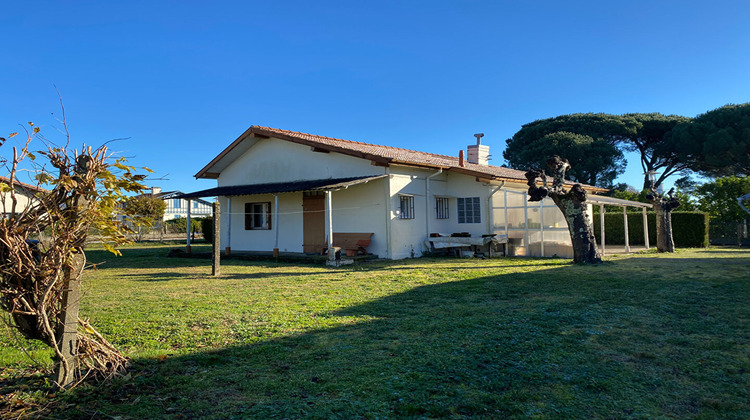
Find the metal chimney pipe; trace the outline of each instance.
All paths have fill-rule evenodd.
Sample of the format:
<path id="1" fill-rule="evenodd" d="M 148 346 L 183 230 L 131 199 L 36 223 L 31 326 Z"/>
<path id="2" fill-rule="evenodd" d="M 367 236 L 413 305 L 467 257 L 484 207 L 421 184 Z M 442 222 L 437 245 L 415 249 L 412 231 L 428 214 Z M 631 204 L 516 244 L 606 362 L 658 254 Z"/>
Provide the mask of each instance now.
<path id="1" fill-rule="evenodd" d="M 460 167 L 464 167 L 464 151 L 462 150 L 459 151 L 459 157 L 458 155 L 459 161 L 459 165 Z"/>

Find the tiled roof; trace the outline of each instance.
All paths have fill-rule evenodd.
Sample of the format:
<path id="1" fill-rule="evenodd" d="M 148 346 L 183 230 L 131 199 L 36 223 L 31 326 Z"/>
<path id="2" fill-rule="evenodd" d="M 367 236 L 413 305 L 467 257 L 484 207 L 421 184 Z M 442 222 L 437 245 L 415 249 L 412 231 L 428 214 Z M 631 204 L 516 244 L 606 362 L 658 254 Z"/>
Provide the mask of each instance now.
<path id="1" fill-rule="evenodd" d="M 384 165 L 397 164 L 438 169 L 464 174 L 481 178 L 516 181 L 526 183 L 525 171 L 490 165 L 482 165 L 470 163 L 464 158 L 464 165 L 460 167 L 458 157 L 442 155 L 399 148 L 341 139 L 267 127 L 253 125 L 197 174 L 196 178 L 216 178 L 218 174 L 210 170 L 247 137 L 276 138 L 310 146 L 317 150 L 340 153 L 363 158 Z M 601 188 L 585 185 L 586 188 L 596 191 L 606 191 Z"/>
<path id="2" fill-rule="evenodd" d="M 442 155 L 394 147 L 378 145 L 317 135 L 259 126 L 252 126 L 258 134 L 265 134 L 275 137 L 283 136 L 300 139 L 325 146 L 359 152 L 364 154 L 382 157 L 393 163 L 399 163 L 420 166 L 437 167 L 470 171 L 491 176 L 526 181 L 525 172 L 508 168 L 488 165 L 482 165 L 470 163 L 464 158 L 464 167 L 459 166 L 459 161 L 458 157 Z"/>
<path id="3" fill-rule="evenodd" d="M 47 191 L 46 189 L 19 181 L 16 179 L 15 181 L 14 179 L 14 184 L 28 190 L 36 192 L 40 192 Z M 8 184 L 10 184 L 10 179 L 6 177 L 2 176 L 0 176 L 0 182 Z"/>

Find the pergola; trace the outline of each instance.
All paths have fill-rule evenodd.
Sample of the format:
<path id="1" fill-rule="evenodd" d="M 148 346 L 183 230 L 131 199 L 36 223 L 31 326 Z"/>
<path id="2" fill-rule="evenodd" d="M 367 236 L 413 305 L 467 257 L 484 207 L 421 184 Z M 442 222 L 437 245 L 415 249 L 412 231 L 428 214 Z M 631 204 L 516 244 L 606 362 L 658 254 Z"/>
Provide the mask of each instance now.
<path id="1" fill-rule="evenodd" d="M 633 207 L 642 209 L 644 236 L 645 246 L 648 250 L 650 246 L 649 241 L 647 217 L 647 209 L 654 207 L 649 203 L 638 202 L 611 197 L 594 195 L 587 196 L 587 202 L 599 205 L 600 213 L 600 236 L 601 252 L 603 256 L 606 252 L 605 239 L 605 224 L 604 219 L 605 209 L 605 205 L 622 207 L 623 212 L 624 224 L 625 251 L 630 252 L 628 225 L 628 218 L 627 207 Z"/>

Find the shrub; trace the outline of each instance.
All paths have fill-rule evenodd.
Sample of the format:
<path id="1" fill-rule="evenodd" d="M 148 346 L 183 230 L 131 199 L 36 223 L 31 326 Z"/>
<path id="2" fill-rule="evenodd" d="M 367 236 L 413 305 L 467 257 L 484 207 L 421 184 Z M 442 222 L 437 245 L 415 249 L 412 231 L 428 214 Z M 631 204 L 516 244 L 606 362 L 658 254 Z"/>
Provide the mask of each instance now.
<path id="1" fill-rule="evenodd" d="M 707 212 L 681 212 L 677 211 L 672 213 L 673 235 L 676 247 L 705 247 L 709 244 L 708 239 L 709 220 Z M 615 245 L 621 245 L 625 244 L 624 233 L 624 219 L 622 211 L 610 211 L 605 213 L 605 237 L 606 244 Z M 643 224 L 642 212 L 628 212 L 628 222 L 629 244 L 634 245 L 644 245 Z M 652 211 L 647 213 L 649 236 L 649 242 L 651 246 L 656 246 L 656 236 L 655 215 Z M 596 235 L 599 234 L 600 214 L 594 214 L 593 221 Z"/>
<path id="2" fill-rule="evenodd" d="M 187 218 L 178 218 L 165 221 L 164 223 L 169 233 L 186 233 L 187 223 Z M 202 224 L 202 218 L 191 218 L 191 230 L 197 232 L 201 232 Z"/>
<path id="3" fill-rule="evenodd" d="M 212 243 L 213 241 L 213 218 L 210 216 L 201 219 L 201 225 L 204 238 L 207 242 Z"/>

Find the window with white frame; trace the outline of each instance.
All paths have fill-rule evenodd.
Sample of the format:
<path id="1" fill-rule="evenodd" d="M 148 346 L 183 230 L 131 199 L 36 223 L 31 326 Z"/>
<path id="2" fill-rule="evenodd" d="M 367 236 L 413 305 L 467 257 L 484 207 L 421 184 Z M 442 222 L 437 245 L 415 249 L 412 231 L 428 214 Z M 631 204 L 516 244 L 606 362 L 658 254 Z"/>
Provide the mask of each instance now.
<path id="1" fill-rule="evenodd" d="M 173 207 L 176 209 L 180 209 L 181 207 L 181 199 L 174 199 L 173 202 Z"/>
<path id="2" fill-rule="evenodd" d="M 260 202 L 258 203 L 245 203 L 245 230 L 271 230 L 271 214 L 270 209 L 271 207 L 270 202 Z"/>
<path id="3" fill-rule="evenodd" d="M 459 197 L 457 200 L 457 209 L 458 223 L 481 223 L 480 197 Z"/>
<path id="4" fill-rule="evenodd" d="M 446 197 L 436 197 L 436 219 L 449 219 L 449 199 Z"/>
<path id="5" fill-rule="evenodd" d="M 414 197 L 409 195 L 399 195 L 400 201 L 400 208 L 399 219 L 415 219 L 414 202 Z"/>

